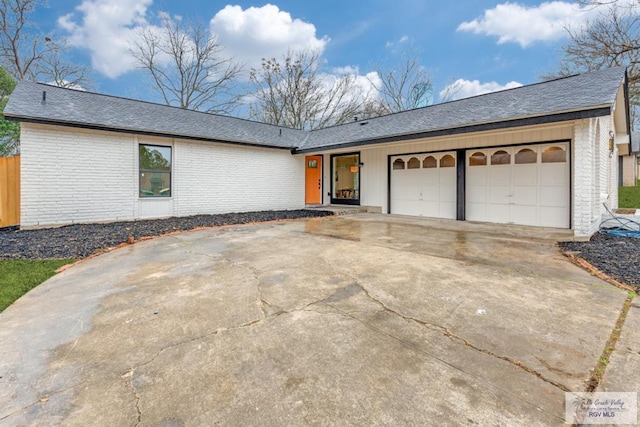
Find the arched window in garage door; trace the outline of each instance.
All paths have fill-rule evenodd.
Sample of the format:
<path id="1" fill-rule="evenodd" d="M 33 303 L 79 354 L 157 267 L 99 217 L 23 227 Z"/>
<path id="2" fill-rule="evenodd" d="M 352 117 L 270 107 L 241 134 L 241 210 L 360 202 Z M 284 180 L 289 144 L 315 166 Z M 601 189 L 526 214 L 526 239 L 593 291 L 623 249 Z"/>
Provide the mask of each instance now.
<path id="1" fill-rule="evenodd" d="M 396 159 L 393 163 L 393 170 L 404 170 L 405 168 L 405 162 L 401 159 Z"/>
<path id="2" fill-rule="evenodd" d="M 474 152 L 469 158 L 469 166 L 483 166 L 487 165 L 487 157 L 485 153 L 483 152 Z"/>
<path id="3" fill-rule="evenodd" d="M 529 164 L 537 162 L 537 153 L 533 150 L 529 148 L 525 148 L 518 151 L 515 156 L 515 164 Z"/>
<path id="4" fill-rule="evenodd" d="M 511 163 L 511 158 L 510 154 L 506 151 L 502 150 L 497 150 L 491 157 L 491 165 L 506 165 Z"/>
<path id="5" fill-rule="evenodd" d="M 455 167 L 455 159 L 452 155 L 448 155 L 448 154 L 443 156 L 440 160 L 440 167 L 442 168 Z"/>
<path id="6" fill-rule="evenodd" d="M 407 163 L 407 169 L 420 169 L 420 162 L 417 158 L 413 157 L 409 159 L 409 160 Z"/>
<path id="7" fill-rule="evenodd" d="M 542 154 L 542 163 L 562 163 L 566 162 L 566 151 L 560 147 L 554 146 L 545 148 Z"/>
<path id="8" fill-rule="evenodd" d="M 428 168 L 436 168 L 437 166 L 437 162 L 434 156 L 428 156 L 424 159 L 423 164 L 423 168 L 427 169 Z"/>

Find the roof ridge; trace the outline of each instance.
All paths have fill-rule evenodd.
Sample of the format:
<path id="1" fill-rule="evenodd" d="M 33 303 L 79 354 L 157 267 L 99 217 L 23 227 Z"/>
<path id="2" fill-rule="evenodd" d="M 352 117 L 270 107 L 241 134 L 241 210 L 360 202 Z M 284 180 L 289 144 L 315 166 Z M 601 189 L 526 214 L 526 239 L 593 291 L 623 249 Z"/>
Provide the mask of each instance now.
<path id="1" fill-rule="evenodd" d="M 317 132 L 328 129 L 344 126 L 352 125 L 356 123 L 383 118 L 405 113 L 427 109 L 439 106 L 451 104 L 478 98 L 521 89 L 528 88 L 549 83 L 601 72 L 622 68 L 627 68 L 624 66 L 616 66 L 582 73 L 578 73 L 566 76 L 562 76 L 547 80 L 539 81 L 515 87 L 507 88 L 457 99 L 447 101 L 406 110 L 398 111 L 352 122 L 347 122 L 331 126 L 311 130 L 310 132 Z"/>

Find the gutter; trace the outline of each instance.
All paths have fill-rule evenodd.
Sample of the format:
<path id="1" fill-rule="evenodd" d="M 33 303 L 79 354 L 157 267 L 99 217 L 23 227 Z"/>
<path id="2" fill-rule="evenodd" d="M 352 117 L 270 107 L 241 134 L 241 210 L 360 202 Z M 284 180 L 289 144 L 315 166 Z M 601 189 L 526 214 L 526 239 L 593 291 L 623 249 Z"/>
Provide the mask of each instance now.
<path id="1" fill-rule="evenodd" d="M 555 113 L 549 115 L 529 117 L 470 125 L 452 128 L 437 129 L 429 131 L 401 135 L 377 137 L 372 139 L 366 139 L 335 144 L 318 146 L 306 148 L 293 149 L 291 153 L 298 154 L 316 152 L 320 151 L 374 145 L 391 142 L 405 141 L 409 141 L 417 139 L 464 134 L 485 131 L 496 130 L 535 125 L 577 120 L 605 116 L 611 114 L 611 106 L 606 106 L 583 110 Z"/>
<path id="2" fill-rule="evenodd" d="M 83 123 L 69 122 L 25 117 L 4 113 L 6 120 L 44 125 L 60 126 L 108 132 L 143 135 L 154 137 L 159 137 L 179 139 L 194 141 L 209 142 L 250 147 L 259 148 L 286 150 L 290 151 L 296 149 L 290 146 L 279 146 L 263 144 L 252 142 L 229 140 L 225 140 L 196 136 L 181 135 L 168 133 L 146 131 L 131 129 L 112 127 L 101 125 L 95 125 Z"/>

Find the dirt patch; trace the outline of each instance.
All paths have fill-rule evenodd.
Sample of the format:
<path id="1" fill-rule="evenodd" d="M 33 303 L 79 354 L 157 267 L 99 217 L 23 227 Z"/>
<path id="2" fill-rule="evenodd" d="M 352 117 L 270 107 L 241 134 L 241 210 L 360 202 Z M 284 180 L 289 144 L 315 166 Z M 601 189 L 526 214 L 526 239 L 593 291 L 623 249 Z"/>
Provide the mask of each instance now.
<path id="1" fill-rule="evenodd" d="M 624 209 L 620 209 L 614 210 L 614 213 L 618 214 L 629 215 L 635 215 L 636 213 L 636 209 L 630 209 L 622 208 Z"/>

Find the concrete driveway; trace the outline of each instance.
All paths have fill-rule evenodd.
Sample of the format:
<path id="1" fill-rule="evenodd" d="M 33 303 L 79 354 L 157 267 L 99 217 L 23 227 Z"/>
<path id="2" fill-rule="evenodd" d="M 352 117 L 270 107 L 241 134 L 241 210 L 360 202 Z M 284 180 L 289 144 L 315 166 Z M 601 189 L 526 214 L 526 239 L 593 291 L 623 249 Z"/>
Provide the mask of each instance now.
<path id="1" fill-rule="evenodd" d="M 155 426 L 210 425 L 563 425 L 565 392 L 582 391 L 616 323 L 628 293 L 600 281 L 569 263 L 553 244 L 567 233 L 519 227 L 506 227 L 366 214 L 288 222 L 241 226 L 184 233 L 143 242 L 96 257 L 55 276 L 0 314 L 0 425 Z M 636 391 L 639 382 L 640 310 L 634 305 L 605 377 L 610 391 Z"/>

